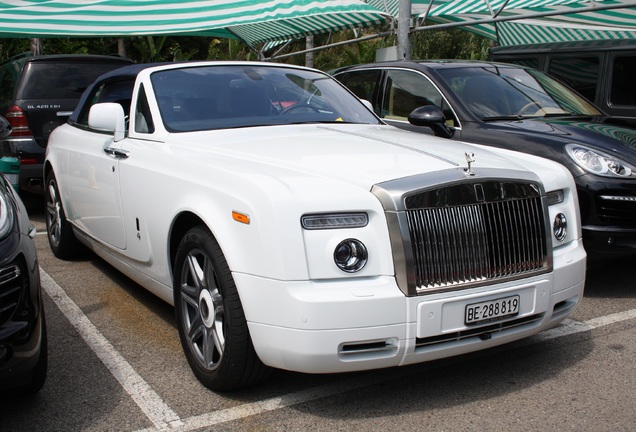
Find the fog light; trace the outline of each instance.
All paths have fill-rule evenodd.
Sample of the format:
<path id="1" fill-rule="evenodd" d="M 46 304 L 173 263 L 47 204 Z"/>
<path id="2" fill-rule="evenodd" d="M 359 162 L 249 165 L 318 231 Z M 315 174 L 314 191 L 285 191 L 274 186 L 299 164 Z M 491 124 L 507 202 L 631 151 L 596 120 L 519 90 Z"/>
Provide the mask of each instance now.
<path id="1" fill-rule="evenodd" d="M 553 225 L 553 232 L 556 239 L 561 242 L 566 238 L 567 232 L 567 218 L 562 212 L 556 215 Z"/>
<path id="2" fill-rule="evenodd" d="M 338 244 L 334 252 L 334 260 L 337 266 L 342 270 L 349 273 L 357 272 L 364 267 L 368 259 L 367 250 L 363 243 L 355 239 L 347 239 Z"/>

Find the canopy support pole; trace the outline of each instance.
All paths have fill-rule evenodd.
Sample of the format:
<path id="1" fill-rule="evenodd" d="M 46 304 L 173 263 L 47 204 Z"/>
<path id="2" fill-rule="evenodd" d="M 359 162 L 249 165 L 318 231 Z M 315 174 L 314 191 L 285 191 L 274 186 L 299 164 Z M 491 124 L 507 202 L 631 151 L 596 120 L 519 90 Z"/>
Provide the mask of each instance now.
<path id="1" fill-rule="evenodd" d="M 411 22 L 411 0 L 399 0 L 398 22 L 397 29 L 398 53 L 398 60 L 411 60 L 412 51 L 410 38 Z"/>

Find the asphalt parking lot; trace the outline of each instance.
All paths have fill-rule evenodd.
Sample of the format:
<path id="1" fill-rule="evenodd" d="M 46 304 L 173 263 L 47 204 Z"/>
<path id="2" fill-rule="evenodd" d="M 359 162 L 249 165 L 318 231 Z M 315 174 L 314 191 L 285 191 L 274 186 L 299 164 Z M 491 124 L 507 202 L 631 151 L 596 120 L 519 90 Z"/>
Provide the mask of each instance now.
<path id="1" fill-rule="evenodd" d="M 244 430 L 248 431 L 335 430 L 527 431 L 632 431 L 636 422 L 636 282 L 633 276 L 633 257 L 589 269 L 585 297 L 573 315 L 560 327 L 519 342 L 472 355 L 407 367 L 353 374 L 315 376 L 276 371 L 268 381 L 254 388 L 226 394 L 212 392 L 200 385 L 190 371 L 180 346 L 173 309 L 90 253 L 75 261 L 60 261 L 51 254 L 44 231 L 44 215 L 39 200 L 28 203 L 31 219 L 40 234 L 37 239 L 50 342 L 49 373 L 46 385 L 38 395 L 28 398 L 1 397 L 0 402 L 0 431 L 83 431 Z"/>

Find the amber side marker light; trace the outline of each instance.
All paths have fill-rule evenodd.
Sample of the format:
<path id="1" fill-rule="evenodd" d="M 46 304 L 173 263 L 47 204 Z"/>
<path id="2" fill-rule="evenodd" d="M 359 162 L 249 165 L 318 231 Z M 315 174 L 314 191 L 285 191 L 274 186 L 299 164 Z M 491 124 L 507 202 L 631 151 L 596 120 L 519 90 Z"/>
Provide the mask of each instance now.
<path id="1" fill-rule="evenodd" d="M 232 218 L 236 221 L 245 224 L 250 224 L 250 218 L 248 215 L 234 211 L 232 211 Z"/>

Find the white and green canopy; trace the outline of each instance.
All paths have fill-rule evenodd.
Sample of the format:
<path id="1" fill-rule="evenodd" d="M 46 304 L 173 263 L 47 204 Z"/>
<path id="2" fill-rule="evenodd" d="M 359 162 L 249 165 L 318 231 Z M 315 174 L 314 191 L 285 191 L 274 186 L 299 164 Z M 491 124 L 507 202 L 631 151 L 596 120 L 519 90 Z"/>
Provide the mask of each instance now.
<path id="1" fill-rule="evenodd" d="M 10 38 L 83 37 L 115 37 L 137 35 L 162 35 L 207 36 L 241 39 L 252 47 L 268 42 L 286 41 L 312 35 L 351 28 L 359 28 L 391 22 L 398 14 L 400 0 L 6 0 L 0 2 L 0 37 Z M 503 45 L 513 45 L 559 41 L 601 40 L 608 39 L 636 39 L 636 0 L 411 0 L 412 16 L 420 23 L 429 24 L 414 30 L 451 27 L 460 27 L 487 37 Z"/>
<path id="2" fill-rule="evenodd" d="M 10 0 L 0 2 L 0 37 L 6 38 L 91 37 L 151 35 L 211 36 L 240 39 L 252 46 L 264 42 L 291 39 L 343 29 L 364 27 L 391 21 L 391 16 L 359 0 L 209 0 L 205 1 L 169 0 Z"/>
<path id="3" fill-rule="evenodd" d="M 566 41 L 576 41 L 618 39 L 636 39 L 636 0 L 447 0 L 412 0 L 412 15 L 421 21 L 430 24 L 428 28 L 459 27 L 482 35 L 496 41 L 502 45 L 514 45 Z M 368 4 L 397 17 L 399 0 L 366 0 Z"/>

